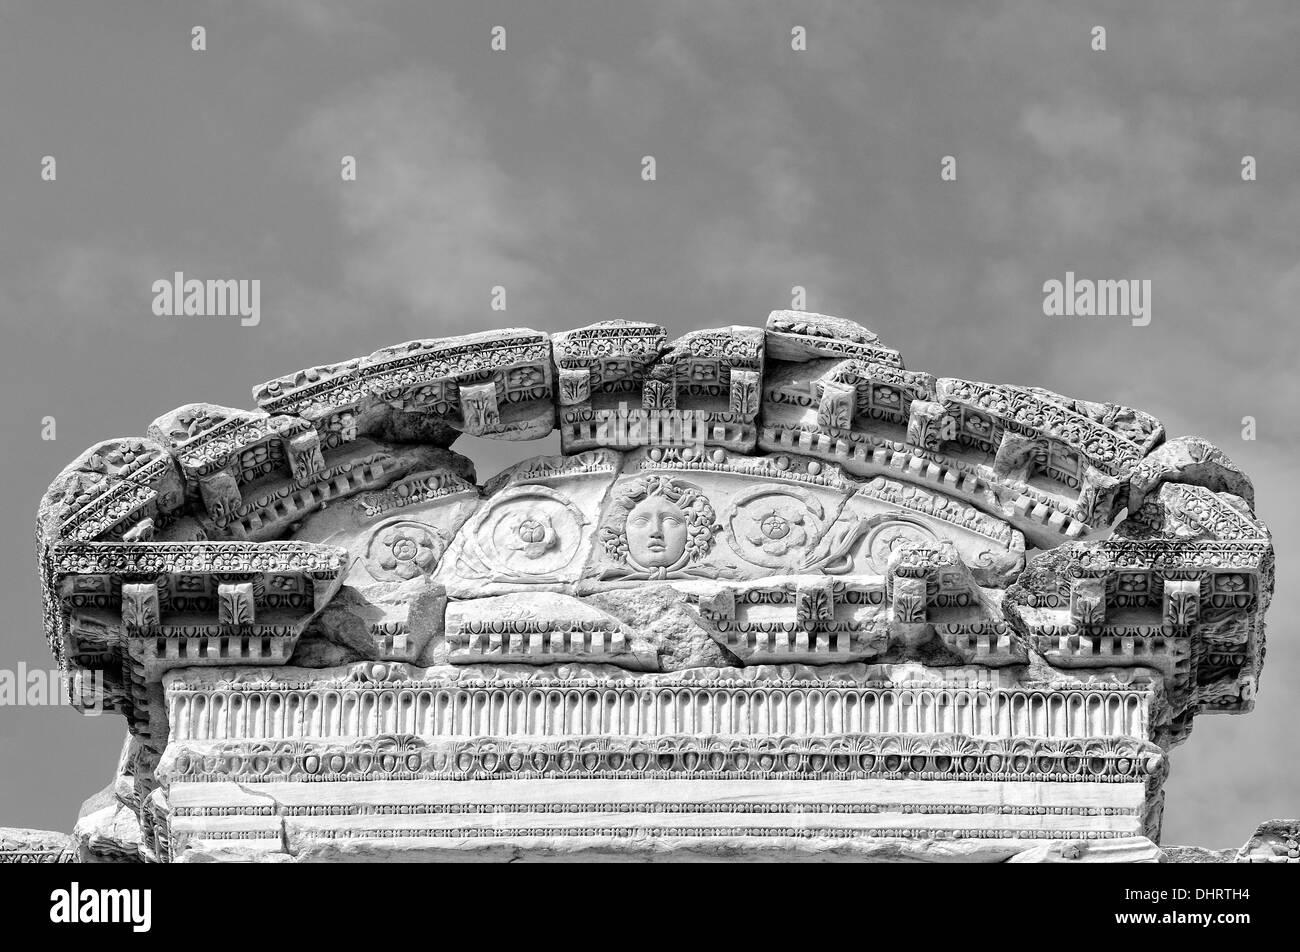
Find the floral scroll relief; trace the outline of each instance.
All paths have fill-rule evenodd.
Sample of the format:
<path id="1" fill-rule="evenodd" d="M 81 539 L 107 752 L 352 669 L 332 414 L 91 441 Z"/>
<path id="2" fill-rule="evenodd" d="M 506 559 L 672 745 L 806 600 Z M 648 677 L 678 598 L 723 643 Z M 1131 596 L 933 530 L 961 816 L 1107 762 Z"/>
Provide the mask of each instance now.
<path id="1" fill-rule="evenodd" d="M 811 495 L 779 487 L 760 487 L 740 495 L 736 500 L 727 521 L 727 540 L 732 549 L 748 562 L 766 567 L 794 570 L 808 568 L 815 561 L 814 552 L 827 528 L 834 520 L 834 513 L 829 520 L 821 503 Z"/>
<path id="2" fill-rule="evenodd" d="M 918 519 L 902 512 L 884 514 L 862 521 L 845 524 L 827 536 L 827 543 L 823 548 L 823 572 L 834 575 L 853 574 L 882 574 L 886 572 L 890 556 L 896 551 L 914 546 L 931 547 L 938 545 L 938 538 L 933 530 Z"/>
<path id="3" fill-rule="evenodd" d="M 365 563 L 367 571 L 378 581 L 404 581 L 431 574 L 447 544 L 447 539 L 441 530 L 408 520 L 399 520 L 379 525 L 372 534 L 366 550 Z"/>
<path id="4" fill-rule="evenodd" d="M 588 520 L 568 497 L 548 487 L 531 485 L 508 489 L 489 502 L 487 507 L 461 535 L 465 540 L 458 566 L 460 574 L 522 584 L 558 582 L 579 556 Z"/>

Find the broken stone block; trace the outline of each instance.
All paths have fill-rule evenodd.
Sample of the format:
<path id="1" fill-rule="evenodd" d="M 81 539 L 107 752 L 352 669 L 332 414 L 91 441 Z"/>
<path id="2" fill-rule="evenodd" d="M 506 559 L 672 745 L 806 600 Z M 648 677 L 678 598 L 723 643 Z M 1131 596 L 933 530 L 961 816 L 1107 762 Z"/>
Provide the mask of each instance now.
<path id="1" fill-rule="evenodd" d="M 656 670 L 658 666 L 653 642 L 623 625 L 618 619 L 579 599 L 561 594 L 540 592 L 533 594 L 516 594 L 455 601 L 448 604 L 445 636 L 449 650 L 448 659 L 453 663 L 520 663 L 541 665 L 566 662 L 612 663 L 633 669 Z"/>

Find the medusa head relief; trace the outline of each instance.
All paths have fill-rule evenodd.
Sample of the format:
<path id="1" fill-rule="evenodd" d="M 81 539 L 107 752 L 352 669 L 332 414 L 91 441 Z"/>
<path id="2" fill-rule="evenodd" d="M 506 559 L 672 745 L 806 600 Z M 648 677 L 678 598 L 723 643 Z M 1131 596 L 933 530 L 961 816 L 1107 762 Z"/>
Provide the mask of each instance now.
<path id="1" fill-rule="evenodd" d="M 615 498 L 607 525 L 602 529 L 601 540 L 608 557 L 619 566 L 606 573 L 606 577 L 661 579 L 679 575 L 706 556 L 720 527 L 715 522 L 715 511 L 701 489 L 694 484 L 659 475 L 648 475 L 631 482 Z"/>

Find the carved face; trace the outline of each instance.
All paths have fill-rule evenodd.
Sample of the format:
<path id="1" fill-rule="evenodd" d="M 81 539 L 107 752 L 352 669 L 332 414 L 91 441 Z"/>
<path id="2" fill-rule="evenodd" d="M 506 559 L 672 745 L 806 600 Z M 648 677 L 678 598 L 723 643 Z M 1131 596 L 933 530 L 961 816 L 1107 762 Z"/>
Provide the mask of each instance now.
<path id="1" fill-rule="evenodd" d="M 616 494 L 609 519 L 600 531 L 600 538 L 610 561 L 601 578 L 654 578 L 685 577 L 701 571 L 697 563 L 706 557 L 720 528 L 714 521 L 715 511 L 699 486 L 666 476 L 649 474 L 627 482 Z"/>
<path id="2" fill-rule="evenodd" d="M 639 502 L 628 515 L 626 526 L 629 555 L 635 562 L 648 568 L 661 568 L 675 565 L 684 556 L 687 538 L 687 516 L 676 504 L 661 495 L 652 495 Z"/>

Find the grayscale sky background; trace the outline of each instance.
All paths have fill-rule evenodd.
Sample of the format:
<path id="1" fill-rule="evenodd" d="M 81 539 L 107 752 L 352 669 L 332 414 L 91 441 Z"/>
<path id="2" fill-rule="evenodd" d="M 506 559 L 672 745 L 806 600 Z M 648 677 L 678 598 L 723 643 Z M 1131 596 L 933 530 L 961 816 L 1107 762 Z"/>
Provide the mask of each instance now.
<path id="1" fill-rule="evenodd" d="M 1203 716 L 1172 760 L 1164 842 L 1236 847 L 1263 818 L 1300 815 L 1300 651 L 1292 629 L 1300 595 L 1300 508 L 1295 505 L 1300 273 L 1300 6 L 1294 0 L 1118 2 L 548 2 L 0 2 L 0 6 L 0 306 L 5 489 L 0 510 L 0 667 L 47 666 L 31 538 L 36 503 L 52 476 L 86 446 L 102 438 L 141 434 L 157 415 L 192 400 L 251 407 L 250 386 L 274 376 L 402 341 L 514 325 L 551 331 L 613 317 L 660 321 L 673 332 L 730 323 L 759 324 L 804 284 L 810 309 L 857 319 L 904 352 L 908 367 L 1130 404 L 1160 416 L 1173 436 L 1196 432 L 1220 444 L 1255 480 L 1259 511 L 1275 533 L 1279 581 L 1258 708 L 1247 717 Z M 125 725 L 117 716 L 83 719 L 68 709 L 0 708 L 0 824 L 71 830 L 80 801 L 110 781 Z M 1081 276 L 1152 279 L 1152 321 L 1044 317 L 1042 283 L 1069 270 Z M 262 320 L 154 317 L 150 284 L 178 269 L 197 277 L 260 278 Z M 555 449 L 553 439 L 533 445 L 459 442 L 485 477 L 517 457 Z M 341 155 L 358 156 L 358 182 L 340 181 Z M 508 313 L 489 310 L 489 288 L 508 288 Z M 489 52 L 492 25 L 507 27 L 508 52 Z M 1241 182 L 1241 155 L 1257 156 L 1259 181 Z M 790 51 L 791 25 L 808 28 L 808 52 Z M 957 156 L 958 181 L 940 182 L 942 155 Z M 208 28 L 208 52 L 190 51 L 192 25 Z M 1092 25 L 1106 25 L 1109 50 L 1090 51 Z M 659 181 L 640 181 L 640 158 L 655 155 Z M 40 181 L 41 156 L 56 156 L 57 182 Z M 1258 418 L 1258 441 L 1241 440 L 1244 415 Z M 57 442 L 40 440 L 45 415 L 57 418 Z"/>

